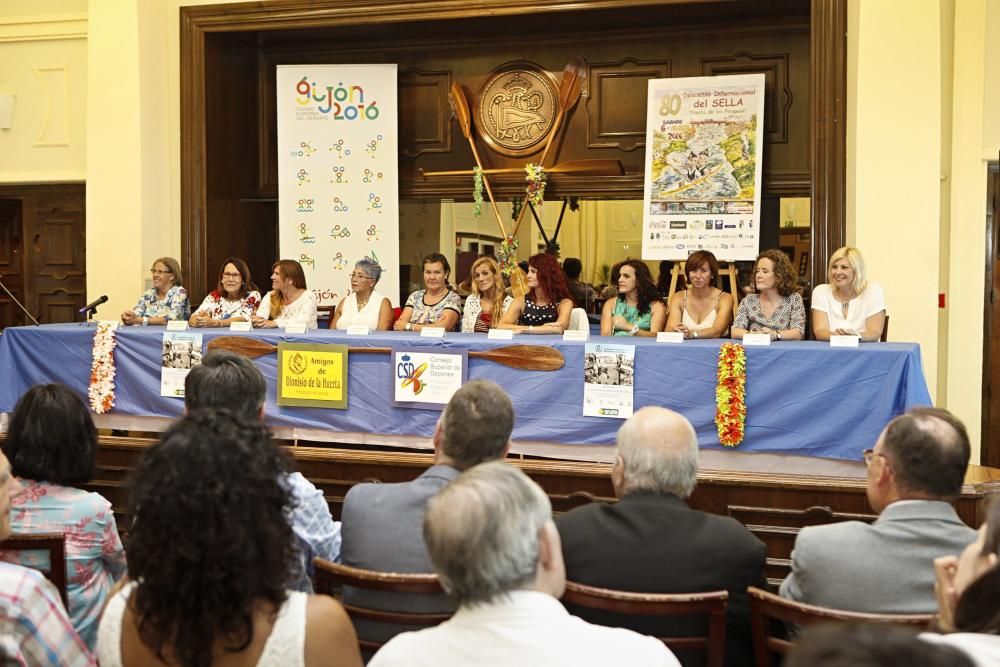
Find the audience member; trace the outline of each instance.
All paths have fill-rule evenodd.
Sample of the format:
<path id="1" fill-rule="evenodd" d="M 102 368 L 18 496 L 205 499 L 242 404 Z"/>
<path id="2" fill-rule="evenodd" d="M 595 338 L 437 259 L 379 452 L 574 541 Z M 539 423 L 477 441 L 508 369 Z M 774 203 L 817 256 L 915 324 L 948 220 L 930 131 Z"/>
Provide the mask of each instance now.
<path id="1" fill-rule="evenodd" d="M 477 332 L 485 333 L 499 324 L 505 311 L 510 307 L 514 297 L 505 294 L 499 266 L 493 258 L 486 256 L 481 256 L 471 266 L 471 293 L 466 300 L 463 310 L 461 331 L 465 333 Z"/>
<path id="2" fill-rule="evenodd" d="M 439 419 L 433 437 L 435 464 L 412 482 L 389 484 L 364 483 L 353 486 L 345 496 L 342 513 L 343 536 L 342 563 L 370 570 L 412 573 L 428 573 L 433 571 L 421 527 L 428 500 L 457 477 L 462 471 L 482 462 L 504 458 L 509 448 L 509 441 L 514 422 L 514 411 L 510 399 L 498 385 L 488 380 L 466 382 L 453 396 Z M 450 611 L 451 607 L 443 597 L 405 595 L 349 589 L 345 590 L 345 602 L 386 609 L 428 613 Z M 362 638 L 383 641 L 406 627 L 359 623 L 359 634 Z"/>
<path id="3" fill-rule="evenodd" d="M 288 473 L 288 462 L 259 419 L 244 419 L 225 410 L 195 410 L 180 419 L 145 453 L 135 473 L 129 507 L 134 521 L 129 538 L 129 582 L 109 600 L 100 624 L 97 651 L 102 667 L 169 665 L 188 667 L 219 665 L 256 665 L 263 667 L 294 665 L 361 665 L 356 636 L 344 609 L 333 598 L 289 591 L 299 557 L 287 518 L 295 501 L 282 480 Z"/>
<path id="4" fill-rule="evenodd" d="M 245 261 L 232 256 L 224 261 L 219 273 L 217 288 L 207 295 L 200 306 L 188 319 L 191 327 L 223 327 L 235 322 L 249 322 L 262 301 L 257 287 L 253 281 L 250 270 Z"/>
<path id="5" fill-rule="evenodd" d="M 569 615 L 558 601 L 566 583 L 559 536 L 551 517 L 551 508 L 547 495 L 518 468 L 499 461 L 478 465 L 464 473 L 430 501 L 424 521 L 424 537 L 432 560 L 443 586 L 458 608 L 453 618 L 434 628 L 398 635 L 376 654 L 372 667 L 475 665 L 482 667 L 522 665 L 581 667 L 615 664 L 654 666 L 679 664 L 660 641 L 622 629 L 596 626 Z"/>
<path id="6" fill-rule="evenodd" d="M 127 325 L 161 325 L 173 320 L 187 320 L 190 313 L 188 294 L 182 285 L 183 281 L 180 265 L 176 259 L 169 257 L 162 257 L 155 260 L 151 268 L 152 287 L 143 294 L 133 309 L 124 311 L 121 315 L 121 321 Z"/>
<path id="7" fill-rule="evenodd" d="M 556 258 L 552 254 L 540 253 L 529 258 L 529 267 L 527 273 L 528 295 L 516 297 L 504 316 L 499 328 L 511 329 L 518 333 L 539 334 L 560 334 L 568 328 L 574 303 L 566 284 L 564 274 Z"/>
<path id="8" fill-rule="evenodd" d="M 266 386 L 263 375 L 252 361 L 240 355 L 222 350 L 213 350 L 204 356 L 201 364 L 190 371 L 185 380 L 185 406 L 188 411 L 199 409 L 226 409 L 242 419 L 263 421 Z M 290 472 L 282 476 L 282 482 L 294 499 L 294 507 L 290 514 L 291 527 L 298 544 L 300 556 L 295 578 L 289 584 L 298 591 L 312 591 L 311 576 L 313 570 L 313 559 L 318 556 L 331 561 L 339 560 L 341 537 L 340 523 L 333 521 L 324 494 L 299 472 Z"/>
<path id="9" fill-rule="evenodd" d="M 317 300 L 313 291 L 307 289 L 305 276 L 302 266 L 296 260 L 280 260 L 272 266 L 272 289 L 264 298 L 255 316 L 251 318 L 254 328 L 269 328 L 295 326 L 303 326 L 310 330 L 318 327 L 317 310 Z"/>
<path id="10" fill-rule="evenodd" d="M 337 306 L 332 318 L 329 328 L 345 330 L 354 325 L 367 325 L 371 331 L 386 331 L 392 328 L 394 315 L 390 300 L 375 290 L 382 272 L 382 267 L 372 259 L 366 257 L 356 262 L 351 278 L 351 293 L 344 297 Z"/>
<path id="11" fill-rule="evenodd" d="M 580 276 L 582 272 L 582 263 L 580 259 L 571 257 L 564 260 L 562 266 L 566 278 L 566 282 L 573 299 L 579 307 L 583 308 L 589 313 L 594 312 L 594 308 L 597 298 L 597 294 L 593 287 L 588 283 L 580 281 Z"/>
<path id="12" fill-rule="evenodd" d="M 604 304 L 601 320 L 601 336 L 654 336 L 663 329 L 666 319 L 666 308 L 657 292 L 647 265 L 640 260 L 628 259 L 619 264 L 618 291 L 617 298 L 608 301 Z"/>
<path id="13" fill-rule="evenodd" d="M 396 331 L 420 331 L 424 326 L 444 328 L 447 332 L 454 330 L 462 315 L 462 301 L 460 296 L 450 288 L 449 280 L 451 269 L 447 258 L 439 253 L 431 253 L 423 259 L 423 273 L 424 289 L 416 291 L 410 294 L 402 311 L 394 326 Z"/>
<path id="14" fill-rule="evenodd" d="M 11 531 L 16 534 L 60 533 L 65 535 L 66 576 L 69 617 L 76 632 L 91 651 L 96 641 L 98 616 L 115 582 L 126 574 L 126 559 L 110 502 L 98 494 L 74 487 L 92 481 L 97 445 L 97 433 L 89 412 L 82 399 L 62 384 L 36 385 L 22 396 L 14 410 L 3 449 L 24 491 L 14 499 L 10 520 Z M 41 551 L 4 552 L 3 559 L 32 568 L 46 570 L 50 567 L 47 555 Z"/>
<path id="15" fill-rule="evenodd" d="M 753 292 L 746 295 L 740 304 L 732 326 L 732 338 L 740 338 L 747 333 L 759 333 L 768 334 L 772 340 L 801 340 L 805 333 L 805 314 L 803 302 L 799 292 L 793 267 L 785 254 L 777 250 L 766 250 L 759 255 L 754 269 Z"/>
<path id="16" fill-rule="evenodd" d="M 880 436 L 873 450 L 866 450 L 868 501 L 880 517 L 872 524 L 854 521 L 802 528 L 798 535 L 792 555 L 792 573 L 781 583 L 780 595 L 800 602 L 846 610 L 876 613 L 932 613 L 936 610 L 933 559 L 959 552 L 976 539 L 976 532 L 963 523 L 951 505 L 960 494 L 970 454 L 970 445 L 965 426 L 948 411 L 937 408 L 916 408 L 890 422 Z"/>
<path id="17" fill-rule="evenodd" d="M 681 332 L 685 338 L 716 338 L 726 335 L 733 320 L 733 297 L 714 285 L 719 273 L 719 264 L 714 254 L 708 251 L 701 250 L 693 253 L 688 257 L 685 266 L 688 288 L 673 294 L 669 301 L 669 316 L 665 330 Z"/>
<path id="18" fill-rule="evenodd" d="M 602 588 L 653 593 L 694 593 L 725 589 L 729 592 L 726 665 L 752 665 L 752 647 L 746 589 L 749 585 L 764 587 L 765 545 L 736 520 L 692 509 L 685 502 L 696 486 L 698 466 L 698 448 L 695 430 L 684 416 L 660 407 L 645 407 L 635 413 L 618 431 L 616 460 L 612 471 L 612 483 L 619 501 L 612 504 L 594 503 L 572 510 L 557 519 L 568 580 Z M 702 630 L 699 620 L 630 616 L 575 607 L 569 610 L 589 622 L 629 628 L 647 634 L 683 636 Z"/>
<path id="19" fill-rule="evenodd" d="M 856 624 L 844 623 L 829 623 L 806 628 L 787 655 L 784 667 L 975 667 L 960 651 L 951 647 L 936 645 L 920 640 L 915 629 L 879 623 Z"/>
<path id="20" fill-rule="evenodd" d="M 65 667 L 89 667 L 96 664 L 85 644 L 74 630 L 63 606 L 57 589 L 36 570 L 5 562 L 0 562 L 0 658 L 4 665 L 59 665 Z M 12 502 L 22 493 L 22 487 L 13 474 L 6 456 L 0 451 L 0 543 L 12 534 L 10 516 Z"/>
<path id="21" fill-rule="evenodd" d="M 820 284 L 813 290 L 811 304 L 813 336 L 818 340 L 825 341 L 832 335 L 859 335 L 863 341 L 879 341 L 885 324 L 886 309 L 883 291 L 878 283 L 868 281 L 864 260 L 858 249 L 845 246 L 834 252 L 830 259 L 828 274 L 829 284 Z"/>

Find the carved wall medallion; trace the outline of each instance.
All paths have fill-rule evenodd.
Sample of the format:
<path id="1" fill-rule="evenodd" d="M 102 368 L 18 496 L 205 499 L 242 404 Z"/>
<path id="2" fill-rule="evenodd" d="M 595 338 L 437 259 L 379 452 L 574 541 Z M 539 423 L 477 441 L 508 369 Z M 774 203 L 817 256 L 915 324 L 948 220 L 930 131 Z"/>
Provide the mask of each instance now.
<path id="1" fill-rule="evenodd" d="M 553 123 L 558 110 L 558 86 L 552 74 L 533 63 L 523 62 L 512 62 L 500 66 L 488 75 L 476 97 L 476 107 L 475 118 L 478 131 L 487 144 L 496 152 L 509 157 L 521 157 L 541 150 L 549 133 L 553 130 Z"/>

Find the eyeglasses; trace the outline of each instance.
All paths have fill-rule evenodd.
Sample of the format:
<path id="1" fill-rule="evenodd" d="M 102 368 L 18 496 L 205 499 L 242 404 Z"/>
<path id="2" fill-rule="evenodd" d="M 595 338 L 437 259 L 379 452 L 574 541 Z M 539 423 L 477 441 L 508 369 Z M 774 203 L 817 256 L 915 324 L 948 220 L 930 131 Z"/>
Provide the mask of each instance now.
<path id="1" fill-rule="evenodd" d="M 351 274 L 351 278 L 354 279 L 367 279 L 371 280 L 372 278 L 369 276 L 363 273 L 362 273 L 355 272 Z"/>
<path id="2" fill-rule="evenodd" d="M 174 272 L 168 269 L 160 270 L 162 269 L 152 269 L 151 268 L 150 273 L 154 275 L 171 274 Z"/>
<path id="3" fill-rule="evenodd" d="M 238 279 L 242 277 L 240 273 L 233 273 L 225 272 L 221 274 L 223 278 L 231 278 Z"/>
<path id="4" fill-rule="evenodd" d="M 870 466 L 872 461 L 876 456 L 884 458 L 886 456 L 883 454 L 876 454 L 873 449 L 869 448 L 862 451 L 864 461 L 866 466 Z"/>

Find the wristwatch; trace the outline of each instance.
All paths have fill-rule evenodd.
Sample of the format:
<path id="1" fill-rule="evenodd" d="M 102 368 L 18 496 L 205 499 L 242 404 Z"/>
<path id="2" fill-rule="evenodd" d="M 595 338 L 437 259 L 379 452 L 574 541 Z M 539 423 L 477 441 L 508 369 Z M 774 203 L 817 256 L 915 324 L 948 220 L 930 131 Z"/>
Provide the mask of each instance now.
<path id="1" fill-rule="evenodd" d="M 631 328 L 633 329 L 629 330 L 628 335 L 633 336 L 635 336 L 639 330 L 639 326 L 640 325 L 636 324 Z"/>
<path id="2" fill-rule="evenodd" d="M 782 340 L 782 335 L 780 330 L 775 330 L 776 338 L 778 341 Z"/>
<path id="3" fill-rule="evenodd" d="M 148 320 L 149 320 L 148 316 L 144 316 L 142 319 L 142 326 L 147 326 L 148 324 Z"/>
<path id="4" fill-rule="evenodd" d="M 697 330 L 693 330 L 695 331 L 692 331 L 692 337 L 696 339 L 698 338 L 698 334 Z"/>
<path id="5" fill-rule="evenodd" d="M 405 326 L 405 330 L 408 331 L 412 331 L 412 323 L 408 322 Z"/>

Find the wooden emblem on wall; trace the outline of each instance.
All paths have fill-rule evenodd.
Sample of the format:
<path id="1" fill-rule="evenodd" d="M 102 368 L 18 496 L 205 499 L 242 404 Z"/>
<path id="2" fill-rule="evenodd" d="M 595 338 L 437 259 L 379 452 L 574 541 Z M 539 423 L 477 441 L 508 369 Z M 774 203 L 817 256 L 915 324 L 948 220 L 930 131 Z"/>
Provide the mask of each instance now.
<path id="1" fill-rule="evenodd" d="M 558 85 L 552 74 L 535 64 L 526 62 L 513 62 L 499 66 L 488 75 L 476 97 L 476 123 L 483 139 L 495 152 L 510 157 L 520 157 L 540 151 L 545 144 L 545 140 L 554 129 L 554 121 L 558 111 Z"/>

